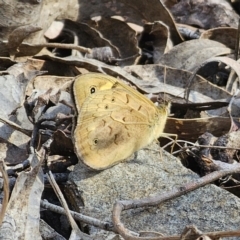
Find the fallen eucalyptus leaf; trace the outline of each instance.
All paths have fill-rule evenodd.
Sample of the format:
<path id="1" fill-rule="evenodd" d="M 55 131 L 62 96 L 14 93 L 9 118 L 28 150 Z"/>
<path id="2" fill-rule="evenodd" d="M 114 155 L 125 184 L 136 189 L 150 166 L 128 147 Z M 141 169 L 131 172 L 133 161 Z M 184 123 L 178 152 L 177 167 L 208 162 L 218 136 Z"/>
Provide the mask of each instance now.
<path id="1" fill-rule="evenodd" d="M 40 29 L 42 28 L 31 25 L 27 25 L 25 26 L 21 26 L 13 30 L 13 32 L 11 32 L 8 38 L 8 47 L 10 56 L 14 56 L 17 52 L 18 48 L 24 39 L 32 33 L 42 30 Z"/>
<path id="2" fill-rule="evenodd" d="M 87 21 L 91 18 L 93 20 L 98 17 L 104 17 L 119 16 L 123 17 L 126 22 L 136 23 L 141 26 L 144 21 L 147 22 L 161 21 L 166 24 L 169 28 L 172 41 L 177 44 L 183 41 L 177 30 L 174 22 L 171 15 L 164 5 L 159 0 L 155 0 L 151 1 L 151 4 L 143 0 L 133 0 L 129 1 L 125 0 L 113 1 L 107 0 L 98 0 L 94 1 L 82 0 L 79 11 L 79 17 L 78 21 L 83 21 L 83 22 Z"/>
<path id="3" fill-rule="evenodd" d="M 163 54 L 167 52 L 173 47 L 173 43 L 170 38 L 169 28 L 162 22 L 158 21 L 153 23 L 148 23 L 144 25 L 144 31 L 142 32 L 142 36 L 139 44 L 143 50 L 146 49 L 151 52 L 152 50 L 153 54 L 152 52 L 153 63 L 159 63 L 159 59 L 161 58 Z M 149 39 L 149 41 L 144 41 L 145 38 Z"/>
<path id="4" fill-rule="evenodd" d="M 192 40 L 184 42 L 174 47 L 168 52 L 162 56 L 159 63 L 163 65 L 167 65 L 167 66 L 181 69 L 186 70 L 192 71 L 200 64 L 206 60 L 212 57 L 230 53 L 234 52 L 229 48 L 228 48 L 223 44 L 220 43 L 216 41 L 205 39 L 195 39 L 197 40 Z"/>
<path id="5" fill-rule="evenodd" d="M 44 188 L 43 179 L 43 173 L 40 166 L 40 163 L 34 154 L 32 170 L 29 173 L 21 172 L 16 182 L 9 201 L 7 208 L 6 214 L 2 225 L 0 231 L 9 225 L 15 227 L 8 229 L 5 233 L 4 239 L 9 239 L 8 236 L 14 234 L 15 239 L 22 239 L 31 240 L 33 235 L 35 240 L 42 239 L 39 232 L 40 210 L 40 203 L 42 192 Z"/>
<path id="6" fill-rule="evenodd" d="M 210 29 L 205 31 L 201 34 L 200 39 L 208 39 L 216 41 L 223 44 L 227 47 L 232 49 L 235 50 L 236 44 L 237 29 L 236 28 L 224 27 L 218 27 L 220 28 L 216 28 Z"/>
<path id="7" fill-rule="evenodd" d="M 237 27 L 238 23 L 238 19 L 239 17 L 234 10 L 228 1 L 222 0 L 192 0 L 186 1 L 182 0 L 176 2 L 170 9 L 170 10 L 174 17 L 177 23 L 181 23 L 196 26 L 200 28 L 206 29 L 220 27 L 228 26 L 233 27 Z"/>

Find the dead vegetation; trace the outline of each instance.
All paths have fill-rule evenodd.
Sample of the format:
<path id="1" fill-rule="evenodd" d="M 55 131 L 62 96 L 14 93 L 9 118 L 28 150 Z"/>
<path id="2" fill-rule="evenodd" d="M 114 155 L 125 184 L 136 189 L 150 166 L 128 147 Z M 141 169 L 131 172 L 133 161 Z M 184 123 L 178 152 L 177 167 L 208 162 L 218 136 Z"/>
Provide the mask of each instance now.
<path id="1" fill-rule="evenodd" d="M 112 1 L 90 0 L 54 1 L 50 0 L 40 1 L 33 0 L 21 1 L 0 1 L 0 141 L 2 200 L 0 239 L 63 239 L 153 239 L 218 239 L 222 237 L 240 237 L 237 219 L 231 218 L 230 228 L 224 221 L 223 228 L 210 212 L 205 225 L 187 226 L 187 223 L 195 224 L 191 219 L 180 226 L 165 226 L 164 220 L 156 220 L 157 230 L 152 222 L 157 211 L 157 219 L 161 218 L 159 211 L 163 203 L 214 182 L 219 187 L 226 189 L 231 193 L 225 193 L 223 189 L 218 189 L 215 196 L 221 192 L 236 202 L 233 209 L 239 210 L 239 174 L 240 170 L 239 155 L 240 144 L 239 137 L 239 118 L 240 114 L 239 91 L 240 70 L 239 65 L 239 46 L 240 26 L 239 21 L 240 1 L 214 0 L 163 1 L 125 0 Z M 169 168 L 158 169 L 161 174 L 150 169 L 151 180 L 146 177 L 145 184 L 134 185 L 143 175 L 152 166 L 168 165 L 167 161 L 158 163 L 160 157 L 167 158 L 161 154 L 153 162 L 146 160 L 149 164 L 138 171 L 128 162 L 123 165 L 114 167 L 97 173 L 82 166 L 74 151 L 75 142 L 72 137 L 76 115 L 76 111 L 72 93 L 72 86 L 75 76 L 90 72 L 96 72 L 113 76 L 143 94 L 154 102 L 171 101 L 171 114 L 168 118 L 164 132 L 178 136 L 177 142 L 159 139 L 160 146 L 170 150 L 173 142 L 175 146 L 171 154 L 180 157 L 183 165 L 199 174 L 200 178 L 185 170 L 180 170 L 180 165 L 175 166 L 179 174 L 192 175 L 191 179 L 182 177 L 182 181 L 173 184 L 169 183 L 158 187 L 160 176 L 174 168 L 175 161 Z M 141 211 L 147 211 L 151 215 L 138 225 L 131 223 L 124 224 L 123 219 L 137 218 Z M 132 164 L 142 165 L 142 159 L 148 159 L 151 154 L 146 150 L 137 154 Z M 85 202 L 98 192 L 98 202 L 94 205 Z M 125 181 L 130 190 L 127 194 L 125 189 L 121 192 L 119 182 Z M 81 172 L 75 173 L 72 166 L 78 163 Z M 92 177 L 95 185 L 101 182 L 97 189 L 87 181 Z M 102 213 L 101 205 L 106 205 L 110 212 Z M 101 200 L 101 191 L 111 193 Z M 223 212 L 228 211 L 227 204 L 222 204 Z M 177 173 L 173 171 L 166 179 L 173 177 Z M 213 219 L 220 227 L 211 226 Z M 199 194 L 206 200 L 209 196 Z M 199 212 L 198 222 L 202 219 Z M 69 211 L 68 206 L 72 209 L 77 212 Z M 124 179 L 129 173 L 129 179 Z M 130 175 L 134 172 L 134 178 Z M 190 205 L 188 211 L 192 211 Z"/>

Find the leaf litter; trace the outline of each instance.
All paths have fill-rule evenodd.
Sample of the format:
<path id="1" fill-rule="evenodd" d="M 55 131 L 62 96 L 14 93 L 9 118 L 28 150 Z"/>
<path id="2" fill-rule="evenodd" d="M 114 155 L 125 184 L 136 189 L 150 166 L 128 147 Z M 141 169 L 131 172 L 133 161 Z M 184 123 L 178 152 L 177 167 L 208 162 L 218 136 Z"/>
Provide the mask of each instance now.
<path id="1" fill-rule="evenodd" d="M 202 0 L 179 1 L 152 1 L 150 5 L 145 1 L 103 1 L 99 0 L 89 1 L 60 1 L 56 3 L 48 1 L 27 1 L 2 4 L 0 12 L 0 99 L 1 103 L 0 118 L 0 137 L 1 159 L 5 162 L 8 175 L 11 194 L 0 230 L 0 239 L 6 239 L 6 233 L 12 239 L 31 239 L 33 235 L 38 239 L 46 239 L 46 232 L 39 232 L 39 226 L 44 224 L 40 217 L 40 202 L 44 187 L 49 186 L 44 174 L 53 169 L 58 183 L 65 182 L 73 164 L 78 161 L 74 153 L 74 144 L 71 137 L 74 119 L 75 109 L 72 93 L 72 83 L 75 76 L 89 72 L 100 72 L 119 78 L 155 101 L 170 99 L 172 103 L 172 111 L 165 128 L 165 132 L 178 135 L 178 148 L 174 149 L 175 153 L 180 153 L 184 164 L 207 179 L 203 184 L 219 179 L 217 184 L 238 196 L 239 176 L 239 110 L 239 61 L 233 57 L 238 55 L 237 42 L 239 38 L 237 5 L 229 1 Z M 88 223 L 110 231 L 108 238 L 100 234 L 99 239 L 165 239 L 161 233 L 151 231 L 138 234 L 125 228 L 119 218 L 122 210 L 117 208 L 122 204 L 122 208 L 129 209 L 132 203 L 118 202 L 113 209 L 113 222 L 100 222 L 96 219 L 90 219 Z M 80 230 L 67 211 L 73 231 L 64 232 L 58 227 L 62 239 L 94 239 L 93 236 L 82 233 L 84 223 Z M 204 234 L 195 229 L 189 228 L 194 237 L 187 239 L 196 239 Z M 239 231 L 234 234 L 230 231 L 219 233 L 225 236 L 240 236 Z M 62 23 L 62 28 L 54 28 L 54 21 Z M 206 233 L 210 238 L 214 238 L 214 233 Z M 153 200 L 149 198 L 146 205 L 151 205 Z M 219 173 L 218 177 L 211 175 L 214 171 Z M 41 213 L 45 221 L 48 213 Z M 134 206 L 146 206 L 142 202 Z M 50 31 L 56 32 L 51 36 Z M 231 177 L 223 178 L 227 174 Z M 170 192 L 169 196 L 175 195 Z"/>

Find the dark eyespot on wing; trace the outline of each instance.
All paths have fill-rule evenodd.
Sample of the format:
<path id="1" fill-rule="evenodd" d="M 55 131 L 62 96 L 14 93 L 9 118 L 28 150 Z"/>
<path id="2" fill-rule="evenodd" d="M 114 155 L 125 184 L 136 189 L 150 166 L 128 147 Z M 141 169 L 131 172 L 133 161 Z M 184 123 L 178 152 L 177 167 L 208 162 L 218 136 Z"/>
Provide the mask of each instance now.
<path id="1" fill-rule="evenodd" d="M 91 87 L 90 90 L 91 95 L 92 94 L 96 92 L 96 88 L 95 87 Z"/>
<path id="2" fill-rule="evenodd" d="M 96 137 L 93 141 L 94 145 L 96 146 L 98 143 L 98 139 Z"/>

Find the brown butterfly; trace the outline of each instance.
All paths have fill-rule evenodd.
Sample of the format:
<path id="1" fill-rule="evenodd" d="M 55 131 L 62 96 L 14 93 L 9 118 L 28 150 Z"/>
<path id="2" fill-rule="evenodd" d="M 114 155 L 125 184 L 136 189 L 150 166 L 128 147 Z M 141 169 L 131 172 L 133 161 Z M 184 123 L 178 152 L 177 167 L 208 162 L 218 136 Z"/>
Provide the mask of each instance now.
<path id="1" fill-rule="evenodd" d="M 107 168 L 125 159 L 138 150 L 146 146 L 161 136 L 163 132 L 169 112 L 170 104 L 163 104 L 159 106 L 155 106 L 151 101 L 137 91 L 121 82 L 117 79 L 107 75 L 96 73 L 89 73 L 76 77 L 73 86 L 73 91 L 78 114 L 77 119 L 77 123 L 73 135 L 75 146 L 75 151 L 77 155 L 85 164 L 94 169 L 98 170 Z"/>

